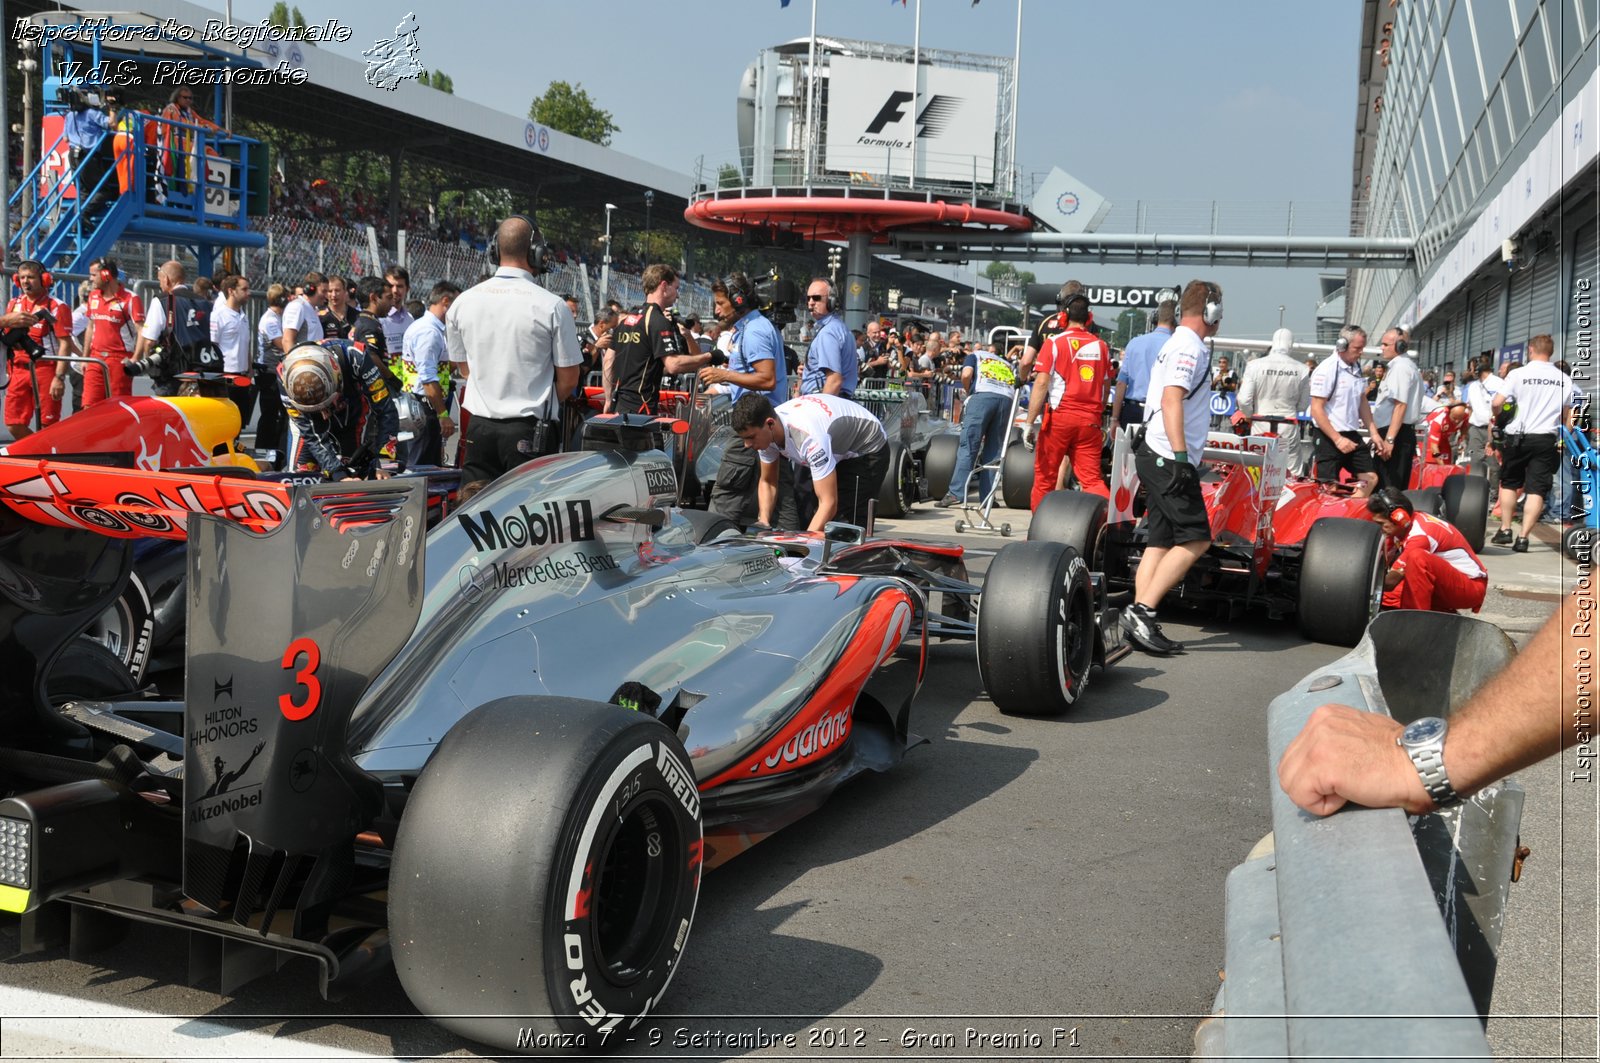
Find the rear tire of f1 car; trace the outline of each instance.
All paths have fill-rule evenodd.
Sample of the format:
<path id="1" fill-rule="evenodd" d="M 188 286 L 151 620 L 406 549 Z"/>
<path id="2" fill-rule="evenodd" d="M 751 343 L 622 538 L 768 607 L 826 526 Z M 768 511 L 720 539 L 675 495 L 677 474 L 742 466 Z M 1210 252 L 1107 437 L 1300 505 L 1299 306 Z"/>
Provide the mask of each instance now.
<path id="1" fill-rule="evenodd" d="M 911 454 L 898 442 L 890 442 L 888 465 L 878 495 L 877 516 L 892 519 L 903 517 L 917 499 L 917 488 L 915 464 Z"/>
<path id="2" fill-rule="evenodd" d="M 126 665 L 118 655 L 97 641 L 81 637 L 68 643 L 51 667 L 46 689 L 51 703 L 57 705 L 76 700 L 102 700 L 126 697 L 136 693 L 137 687 Z"/>
<path id="3" fill-rule="evenodd" d="M 702 545 L 709 543 L 723 535 L 729 533 L 736 535 L 741 533 L 740 525 L 717 513 L 699 510 L 681 510 L 682 514 L 693 530 L 695 544 Z"/>
<path id="4" fill-rule="evenodd" d="M 1002 468 L 1001 488 L 1004 504 L 1011 509 L 1026 510 L 1030 507 L 1032 486 L 1035 474 L 1035 452 L 1026 446 L 1019 433 L 1014 433 L 1007 448 Z"/>
<path id="5" fill-rule="evenodd" d="M 1440 492 L 1444 507 L 1443 517 L 1458 529 L 1475 552 L 1484 548 L 1491 502 L 1488 480 L 1481 475 L 1469 474 L 1449 477 L 1443 482 Z"/>
<path id="6" fill-rule="evenodd" d="M 1431 516 L 1443 516 L 1444 508 L 1441 492 L 1438 488 L 1407 489 L 1404 493 L 1407 499 L 1411 501 L 1414 512 L 1421 513 Z"/>
<path id="7" fill-rule="evenodd" d="M 1058 490 L 1046 494 L 1035 511 L 1028 532 L 1028 540 L 1062 543 L 1076 550 L 1094 571 L 1104 571 L 1103 550 L 1108 504 L 1107 499 L 1091 494 L 1069 490 Z"/>
<path id="8" fill-rule="evenodd" d="M 1312 641 L 1348 647 L 1359 642 L 1372 618 L 1376 616 L 1381 602 L 1384 572 L 1381 527 L 1373 522 L 1353 518 L 1331 517 L 1315 521 L 1307 535 L 1302 557 L 1298 597 L 1298 616 L 1301 633 Z"/>
<path id="9" fill-rule="evenodd" d="M 132 570 L 123 591 L 84 632 L 84 637 L 106 649 L 119 658 L 136 685 L 143 681 L 154 628 L 154 612 L 149 592 L 137 570 Z"/>
<path id="10" fill-rule="evenodd" d="M 389 882 L 389 924 L 396 970 L 412 1004 L 450 1030 L 502 1049 L 562 1046 L 588 1052 L 621 1042 L 625 1029 L 656 1004 L 679 965 L 696 906 L 701 868 L 702 829 L 699 796 L 689 759 L 676 735 L 651 716 L 611 705 L 560 697 L 517 696 L 486 703 L 455 723 L 434 752 L 412 791 L 398 830 Z"/>
<path id="11" fill-rule="evenodd" d="M 951 484 L 959 456 L 960 436 L 954 432 L 934 436 L 930 441 L 923 462 L 923 472 L 927 479 L 930 497 L 937 500 L 952 492 L 954 487 L 963 487 Z M 960 500 L 966 501 L 964 494 Z"/>
<path id="12" fill-rule="evenodd" d="M 1061 715 L 1077 702 L 1085 690 L 1093 661 L 1096 633 L 1094 607 L 1088 565 L 1072 547 L 1052 542 L 1024 542 L 1006 545 L 994 556 L 985 578 L 979 612 L 976 642 L 980 675 L 992 702 L 1005 715 Z"/>

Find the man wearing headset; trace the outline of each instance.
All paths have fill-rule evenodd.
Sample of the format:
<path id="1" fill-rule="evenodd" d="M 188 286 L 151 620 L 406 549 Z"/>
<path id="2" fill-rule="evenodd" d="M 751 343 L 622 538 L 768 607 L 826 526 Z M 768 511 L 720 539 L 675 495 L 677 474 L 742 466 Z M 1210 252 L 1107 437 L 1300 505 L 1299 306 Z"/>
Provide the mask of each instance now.
<path id="1" fill-rule="evenodd" d="M 1031 506 L 1035 510 L 1048 492 L 1055 490 L 1063 462 L 1068 462 L 1081 490 L 1109 498 L 1109 491 L 1100 470 L 1103 440 L 1101 426 L 1110 384 L 1110 358 L 1108 345 L 1088 329 L 1089 300 L 1081 294 L 1068 298 L 1061 313 L 1066 327 L 1044 343 L 1028 402 L 1026 436 L 1031 442 L 1035 437 L 1035 422 L 1044 417 L 1035 450 L 1035 473 L 1031 494 Z"/>
<path id="2" fill-rule="evenodd" d="M 1076 280 L 1068 280 L 1059 288 L 1057 300 L 1058 312 L 1042 319 L 1036 327 L 1026 345 L 1018 369 L 1019 380 L 1026 382 L 1030 379 L 1035 361 L 1050 339 L 1067 328 L 1065 309 L 1069 300 L 1083 293 L 1084 285 Z M 1087 326 L 1092 331 L 1093 321 L 1091 312 Z"/>
<path id="3" fill-rule="evenodd" d="M 1340 470 L 1347 472 L 1356 482 L 1355 497 L 1368 497 L 1377 485 L 1378 478 L 1372 454 L 1360 439 L 1359 430 L 1364 422 L 1372 438 L 1381 447 L 1382 437 L 1373 416 L 1357 364 L 1365 346 L 1367 334 L 1359 325 L 1347 324 L 1340 330 L 1333 355 L 1323 360 L 1312 374 L 1310 384 L 1312 420 L 1319 431 L 1314 462 L 1314 475 L 1318 480 L 1337 482 Z"/>
<path id="4" fill-rule="evenodd" d="M 279 394 L 289 422 L 288 471 L 319 473 L 335 481 L 347 478 L 387 478 L 379 463 L 379 451 L 398 434 L 398 412 L 384 373 L 370 351 L 359 349 L 348 341 L 329 341 L 328 345 L 305 343 L 292 348 L 278 368 Z"/>
<path id="5" fill-rule="evenodd" d="M 1384 607 L 1451 612 L 1467 609 L 1478 612 L 1483 604 L 1487 586 L 1487 570 L 1460 532 L 1446 521 L 1425 513 L 1416 513 L 1410 500 L 1397 487 L 1390 486 L 1377 491 L 1366 500 L 1369 519 L 1380 525 L 1398 555 L 1385 577 Z"/>
<path id="6" fill-rule="evenodd" d="M 1210 350 L 1204 341 L 1217 333 L 1223 317 L 1222 290 L 1211 281 L 1191 280 L 1180 297 L 1180 322 L 1171 339 L 1164 344 L 1151 371 L 1143 437 L 1135 454 L 1136 470 L 1146 495 L 1148 542 L 1135 577 L 1135 603 L 1122 614 L 1121 624 L 1133 643 L 1150 653 L 1163 656 L 1183 652 L 1182 644 L 1165 636 L 1156 620 L 1156 608 L 1164 597 L 1181 582 L 1189 569 L 1210 548 L 1210 523 L 1200 488 L 1199 471 L 1210 423 L 1211 373 Z"/>
<path id="7" fill-rule="evenodd" d="M 494 478 L 523 463 L 556 450 L 561 435 L 560 405 L 580 382 L 582 355 L 572 314 L 560 298 L 534 281 L 535 273 L 544 271 L 548 250 L 530 218 L 514 214 L 499 224 L 489 253 L 496 273 L 455 298 L 446 314 L 446 339 L 450 362 L 465 365 L 470 378 L 461 406 L 470 416 L 462 439 L 467 448 L 462 482 Z"/>
<path id="8" fill-rule="evenodd" d="M 656 263 L 647 268 L 641 278 L 646 302 L 624 315 L 612 334 L 616 380 L 610 412 L 653 415 L 660 414 L 660 393 L 663 374 L 673 375 L 697 371 L 711 362 L 711 353 L 701 353 L 687 331 L 670 312 L 677 300 L 681 279 L 673 267 Z"/>
<path id="9" fill-rule="evenodd" d="M 852 334 L 835 311 L 833 287 L 828 279 L 818 277 L 811 282 L 807 291 L 807 307 L 813 319 L 813 337 L 807 353 L 800 391 L 803 395 L 824 394 L 853 398 L 859 379 L 859 362 Z"/>
<path id="10" fill-rule="evenodd" d="M 734 403 L 749 393 L 763 395 L 776 405 L 786 401 L 789 389 L 780 333 L 760 311 L 754 284 L 740 271 L 712 284 L 714 315 L 731 336 L 727 352 L 727 365 L 702 367 L 698 376 L 704 387 L 723 386 Z M 743 528 L 755 522 L 759 515 L 757 452 L 740 444 L 730 444 L 725 450 L 708 507 Z M 778 495 L 774 518 L 779 529 L 799 530 L 792 465 L 778 461 Z"/>
<path id="11" fill-rule="evenodd" d="M 54 424 L 60 419 L 62 396 L 65 390 L 66 364 L 34 359 L 27 349 L 15 348 L 0 351 L 9 364 L 10 376 L 4 399 L 4 421 L 14 440 L 20 440 L 32 432 L 36 409 L 41 428 Z M 46 278 L 50 276 L 39 261 L 27 260 L 19 264 L 14 277 L 22 293 L 10 301 L 0 319 L 0 329 L 25 329 L 33 350 L 74 356 L 78 351 L 71 334 L 72 310 L 51 296 Z"/>
<path id="12" fill-rule="evenodd" d="M 1378 470 L 1384 485 L 1404 489 L 1408 488 L 1416 449 L 1416 428 L 1423 415 L 1424 388 L 1420 372 L 1406 353 L 1408 347 L 1403 330 L 1391 327 L 1383 335 L 1380 345 L 1386 367 L 1373 412 L 1375 420 L 1384 433 L 1379 451 L 1383 458 Z"/>

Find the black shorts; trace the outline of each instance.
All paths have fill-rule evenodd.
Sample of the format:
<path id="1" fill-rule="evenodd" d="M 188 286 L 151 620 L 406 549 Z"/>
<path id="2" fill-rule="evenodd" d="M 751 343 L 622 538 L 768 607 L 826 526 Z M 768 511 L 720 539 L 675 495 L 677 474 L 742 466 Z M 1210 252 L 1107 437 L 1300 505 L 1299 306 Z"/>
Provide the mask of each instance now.
<path id="1" fill-rule="evenodd" d="M 1501 464 L 1500 483 L 1503 488 L 1524 489 L 1527 494 L 1548 497 L 1561 455 L 1556 445 L 1557 436 L 1553 434 L 1507 435 Z"/>
<path id="2" fill-rule="evenodd" d="M 1349 454 L 1341 453 L 1333 441 L 1318 429 L 1315 459 L 1314 479 L 1336 483 L 1341 469 L 1356 477 L 1364 473 L 1372 473 L 1376 471 L 1375 459 L 1368 445 L 1357 432 L 1342 432 L 1343 437 L 1357 444 Z"/>
<path id="3" fill-rule="evenodd" d="M 1136 469 L 1146 496 L 1148 545 L 1153 548 L 1167 548 L 1192 542 L 1211 540 L 1211 531 L 1198 478 L 1194 479 L 1187 490 L 1175 494 L 1169 493 L 1175 461 L 1159 456 L 1146 444 L 1135 453 Z"/>

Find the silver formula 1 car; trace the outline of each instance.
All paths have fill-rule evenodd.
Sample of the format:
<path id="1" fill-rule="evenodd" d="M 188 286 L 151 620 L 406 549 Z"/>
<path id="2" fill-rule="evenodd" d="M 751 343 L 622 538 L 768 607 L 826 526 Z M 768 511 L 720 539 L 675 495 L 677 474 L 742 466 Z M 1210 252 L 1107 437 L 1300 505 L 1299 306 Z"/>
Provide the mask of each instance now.
<path id="1" fill-rule="evenodd" d="M 981 602 L 958 547 L 880 540 L 837 526 L 826 536 L 731 537 L 712 516 L 672 508 L 679 488 L 656 427 L 596 420 L 587 431 L 595 449 L 538 460 L 510 473 L 426 533 L 423 484 L 396 481 L 299 487 L 207 472 L 157 472 L 34 458 L 0 458 L 0 734 L 0 909 L 21 918 L 23 947 L 93 947 L 107 923 L 129 918 L 190 930 L 192 971 L 230 991 L 292 954 L 315 959 L 331 997 L 390 958 L 415 1006 L 457 1032 L 507 1049 L 543 1033 L 598 1047 L 657 1007 L 683 954 L 703 872 L 812 810 L 853 774 L 891 767 L 916 740 L 908 728 L 930 637 L 974 637 L 992 698 L 1006 712 L 1061 712 L 1080 697 L 1091 666 L 1125 654 L 1098 584 L 1070 548 L 1051 543 L 1012 543 L 992 559 Z M 130 542 L 149 535 L 188 538 L 188 660 L 181 702 L 139 697 L 119 660 L 77 634 L 113 601 L 128 576 Z"/>

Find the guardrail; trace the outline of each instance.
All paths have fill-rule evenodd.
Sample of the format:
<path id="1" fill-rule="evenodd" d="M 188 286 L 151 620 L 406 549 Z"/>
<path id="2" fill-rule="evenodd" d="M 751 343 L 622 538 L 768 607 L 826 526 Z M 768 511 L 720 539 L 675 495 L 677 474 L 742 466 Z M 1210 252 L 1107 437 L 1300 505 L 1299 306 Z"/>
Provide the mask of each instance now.
<path id="1" fill-rule="evenodd" d="M 1524 794 L 1516 783 L 1504 780 L 1451 809 L 1412 819 L 1400 810 L 1347 809 L 1322 819 L 1300 811 L 1276 785 L 1276 764 L 1315 708 L 1330 700 L 1390 715 L 1401 722 L 1453 712 L 1515 653 L 1510 639 L 1495 626 L 1466 616 L 1397 610 L 1377 617 L 1359 647 L 1275 699 L 1269 710 L 1269 754 L 1273 772 L 1271 845 L 1232 870 L 1227 881 L 1225 981 L 1213 1011 L 1195 1033 L 1196 1059 L 1375 1058 L 1480 1059 L 1491 1056 L 1483 1026 L 1489 1007 Z"/>

